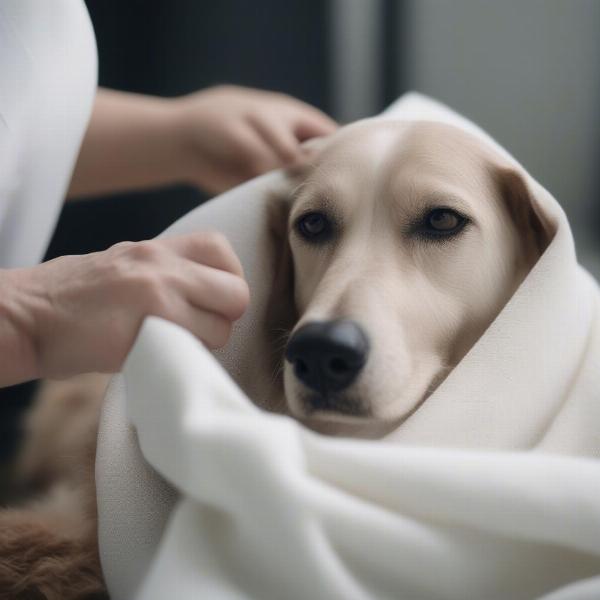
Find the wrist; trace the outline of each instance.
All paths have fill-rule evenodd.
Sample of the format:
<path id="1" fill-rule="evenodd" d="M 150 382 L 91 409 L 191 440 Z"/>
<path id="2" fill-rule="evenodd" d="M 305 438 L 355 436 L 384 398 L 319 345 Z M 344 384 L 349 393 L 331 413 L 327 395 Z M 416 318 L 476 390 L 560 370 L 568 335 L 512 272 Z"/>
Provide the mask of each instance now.
<path id="1" fill-rule="evenodd" d="M 191 132 L 192 125 L 187 104 L 187 96 L 179 96 L 181 97 L 168 99 L 166 110 L 167 114 L 166 119 L 171 142 L 170 157 L 171 169 L 174 177 L 179 183 L 183 183 L 189 185 L 193 183 L 194 160 L 194 151 Z"/>
<path id="2" fill-rule="evenodd" d="M 186 166 L 189 161 L 186 150 L 186 125 L 181 104 L 179 98 L 168 98 L 149 96 L 138 96 L 136 110 L 142 124 L 141 128 L 143 132 L 138 140 L 138 156 L 132 163 L 138 161 L 146 173 L 143 178 L 151 180 L 151 183 L 158 185 L 187 183 L 188 171 Z"/>
<path id="3" fill-rule="evenodd" d="M 160 161 L 164 170 L 164 178 L 174 183 L 189 183 L 190 161 L 188 139 L 189 120 L 186 113 L 184 104 L 181 98 L 156 98 L 155 110 L 154 127 L 157 140 L 156 147 L 160 148 L 161 156 Z"/>
<path id="4" fill-rule="evenodd" d="M 0 387 L 12 385 L 40 377 L 37 347 L 35 320 L 33 306 L 34 302 L 32 298 L 28 299 L 28 294 L 21 286 L 21 270 L 2 270 L 0 274 Z"/>
<path id="5" fill-rule="evenodd" d="M 202 91 L 191 94 L 169 99 L 169 125 L 172 139 L 174 143 L 171 155 L 175 162 L 173 166 L 177 179 L 184 184 L 195 186 L 199 185 L 199 173 L 207 167 L 201 146 L 201 142 L 205 138 L 204 131 L 208 115 L 203 101 L 206 91 Z"/>

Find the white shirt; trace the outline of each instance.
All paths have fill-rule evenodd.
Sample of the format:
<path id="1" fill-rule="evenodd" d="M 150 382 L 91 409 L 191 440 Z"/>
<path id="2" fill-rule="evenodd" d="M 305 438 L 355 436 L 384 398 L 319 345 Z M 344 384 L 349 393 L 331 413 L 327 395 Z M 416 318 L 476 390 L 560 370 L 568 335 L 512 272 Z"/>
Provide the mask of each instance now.
<path id="1" fill-rule="evenodd" d="M 66 192 L 92 107 L 97 84 L 97 55 L 93 30 L 84 3 L 80 0 L 0 0 L 0 269 L 34 265 L 40 261 L 49 241 Z"/>

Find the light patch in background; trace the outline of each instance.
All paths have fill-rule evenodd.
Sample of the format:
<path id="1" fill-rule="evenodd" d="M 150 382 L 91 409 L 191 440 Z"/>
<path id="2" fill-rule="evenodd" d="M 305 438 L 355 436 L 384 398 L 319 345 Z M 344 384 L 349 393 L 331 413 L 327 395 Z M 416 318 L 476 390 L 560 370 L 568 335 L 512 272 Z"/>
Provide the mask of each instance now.
<path id="1" fill-rule="evenodd" d="M 383 0 L 330 0 L 331 51 L 330 60 L 331 86 L 333 114 L 342 124 L 375 114 L 380 108 L 380 91 L 382 87 L 380 63 L 383 59 L 381 41 L 381 17 L 383 10 Z"/>

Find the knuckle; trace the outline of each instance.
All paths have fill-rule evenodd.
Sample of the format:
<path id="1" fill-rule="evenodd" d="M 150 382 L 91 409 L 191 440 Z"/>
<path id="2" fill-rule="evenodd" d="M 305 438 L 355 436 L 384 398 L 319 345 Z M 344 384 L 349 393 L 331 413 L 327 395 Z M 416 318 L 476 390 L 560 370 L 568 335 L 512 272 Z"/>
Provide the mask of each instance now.
<path id="1" fill-rule="evenodd" d="M 129 247 L 128 252 L 129 256 L 135 260 L 146 262 L 151 262 L 156 260 L 160 254 L 160 250 L 158 245 L 156 242 L 148 241 L 144 241 L 140 242 L 134 243 Z"/>
<path id="2" fill-rule="evenodd" d="M 215 92 L 229 94 L 238 90 L 238 86 L 233 85 L 233 84 L 224 83 L 222 84 L 218 84 L 212 87 L 212 88 Z"/>
<path id="3" fill-rule="evenodd" d="M 268 93 L 270 98 L 282 102 L 289 102 L 290 100 L 290 96 L 282 92 L 276 91 L 269 91 Z"/>
<path id="4" fill-rule="evenodd" d="M 220 255 L 229 253 L 230 245 L 228 240 L 224 234 L 218 231 L 208 231 L 204 233 L 203 232 L 202 241 L 203 246 L 211 250 Z"/>
<path id="5" fill-rule="evenodd" d="M 135 243 L 133 242 L 124 241 L 115 244 L 100 254 L 101 258 L 110 265 L 117 266 L 121 266 L 126 259 Z"/>
<path id="6" fill-rule="evenodd" d="M 117 253 L 120 253 L 124 251 L 128 251 L 129 249 L 135 245 L 135 242 L 127 241 L 123 241 L 117 243 L 112 246 L 111 246 L 110 250 Z"/>

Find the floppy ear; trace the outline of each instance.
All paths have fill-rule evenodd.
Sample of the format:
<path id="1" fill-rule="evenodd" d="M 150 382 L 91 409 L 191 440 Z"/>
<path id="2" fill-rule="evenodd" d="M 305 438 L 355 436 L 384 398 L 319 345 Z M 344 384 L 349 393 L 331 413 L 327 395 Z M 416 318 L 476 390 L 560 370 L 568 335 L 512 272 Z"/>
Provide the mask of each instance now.
<path id="1" fill-rule="evenodd" d="M 502 198 L 515 225 L 520 233 L 523 244 L 527 254 L 535 262 L 548 246 L 555 232 L 555 228 L 541 209 L 536 198 L 527 185 L 522 175 L 514 167 L 494 167 L 493 176 Z"/>
<path id="2" fill-rule="evenodd" d="M 281 346 L 287 339 L 285 332 L 289 333 L 298 320 L 298 315 L 295 307 L 294 294 L 294 277 L 292 255 L 288 234 L 288 221 L 293 202 L 293 192 L 307 178 L 314 167 L 314 162 L 321 150 L 327 142 L 327 137 L 313 138 L 303 143 L 303 159 L 298 163 L 288 168 L 285 172 L 285 183 L 280 189 L 273 191 L 268 201 L 267 210 L 267 227 L 272 254 L 275 262 L 273 266 L 273 279 L 267 307 L 267 317 L 265 321 L 270 330 L 279 335 L 279 344 L 274 340 L 276 347 Z"/>
<path id="3" fill-rule="evenodd" d="M 296 178 L 290 176 L 286 188 L 272 193 L 267 206 L 267 231 L 272 259 L 272 279 L 265 310 L 264 323 L 266 337 L 268 341 L 270 369 L 273 376 L 272 382 L 276 388 L 268 409 L 278 411 L 285 410 L 285 404 L 279 406 L 278 398 L 283 399 L 283 380 L 282 376 L 285 347 L 290 333 L 298 319 L 294 297 L 294 276 L 292 255 L 288 237 L 288 221 L 292 203 L 291 191 L 295 186 Z"/>

